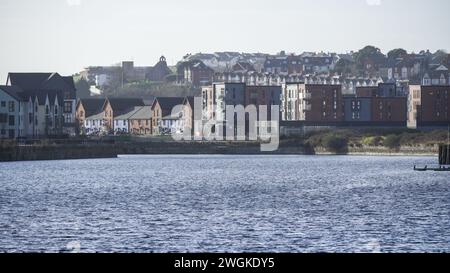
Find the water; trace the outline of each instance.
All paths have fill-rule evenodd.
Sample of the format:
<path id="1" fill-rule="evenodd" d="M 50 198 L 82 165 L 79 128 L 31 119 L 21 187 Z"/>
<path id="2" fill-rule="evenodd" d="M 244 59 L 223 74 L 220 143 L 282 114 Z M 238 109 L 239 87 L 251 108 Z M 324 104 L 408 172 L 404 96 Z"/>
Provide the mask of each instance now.
<path id="1" fill-rule="evenodd" d="M 278 156 L 123 156 L 116 159 L 21 162 L 0 163 L 0 251 L 53 252 L 63 251 L 102 252 L 337 252 L 450 252 L 450 173 L 412 172 L 412 163 L 435 163 L 435 158 L 388 157 Z"/>

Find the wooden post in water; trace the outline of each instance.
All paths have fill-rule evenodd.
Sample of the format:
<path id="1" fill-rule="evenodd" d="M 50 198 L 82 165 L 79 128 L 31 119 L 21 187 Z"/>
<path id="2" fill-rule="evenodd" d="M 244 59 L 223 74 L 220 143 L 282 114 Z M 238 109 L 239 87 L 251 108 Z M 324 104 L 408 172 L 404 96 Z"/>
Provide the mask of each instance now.
<path id="1" fill-rule="evenodd" d="M 440 145 L 439 150 L 439 164 L 442 165 L 450 165 L 450 155 L 449 148 L 450 150 L 450 145 Z"/>

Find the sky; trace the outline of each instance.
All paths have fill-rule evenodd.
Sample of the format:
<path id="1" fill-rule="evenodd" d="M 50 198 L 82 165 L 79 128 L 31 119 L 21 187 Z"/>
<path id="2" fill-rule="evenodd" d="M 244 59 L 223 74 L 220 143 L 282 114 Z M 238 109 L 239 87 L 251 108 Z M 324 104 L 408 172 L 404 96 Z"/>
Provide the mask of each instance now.
<path id="1" fill-rule="evenodd" d="M 359 49 L 370 44 L 381 48 L 385 53 L 391 49 L 400 47 L 412 51 L 445 49 L 450 52 L 450 1 L 445 0 L 242 0 L 40 0 L 0 0 L 0 84 L 5 84 L 7 72 L 58 72 L 63 75 L 71 75 L 90 65 L 110 65 L 125 60 L 134 60 L 136 65 L 154 65 L 162 54 L 166 57 L 169 65 L 173 65 L 187 53 L 226 51 L 275 53 L 282 51 L 300 53 L 304 51 L 346 52 Z"/>

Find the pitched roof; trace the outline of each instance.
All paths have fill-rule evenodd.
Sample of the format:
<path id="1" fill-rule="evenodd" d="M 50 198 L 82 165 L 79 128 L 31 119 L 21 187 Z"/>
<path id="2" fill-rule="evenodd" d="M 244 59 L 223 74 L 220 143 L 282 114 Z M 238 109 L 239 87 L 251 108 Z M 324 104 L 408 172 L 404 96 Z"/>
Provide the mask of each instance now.
<path id="1" fill-rule="evenodd" d="M 8 80 L 10 85 L 14 85 L 18 86 L 25 91 L 52 90 L 59 90 L 65 92 L 67 98 L 74 99 L 76 98 L 76 89 L 73 80 L 72 76 L 63 77 L 57 73 L 8 73 Z"/>
<path id="2" fill-rule="evenodd" d="M 114 117 L 115 120 L 127 120 L 129 119 L 140 110 L 143 106 L 137 106 L 139 107 L 135 107 L 131 110 L 130 111 L 123 114 L 119 116 Z"/>
<path id="3" fill-rule="evenodd" d="M 103 106 L 105 102 L 105 98 L 83 98 L 85 99 L 80 99 L 79 103 L 81 103 L 84 109 L 86 118 L 87 117 L 90 116 L 95 115 L 102 112 L 103 110 Z"/>
<path id="4" fill-rule="evenodd" d="M 42 85 L 42 83 L 49 79 L 52 74 L 53 73 L 9 73 L 8 75 L 8 79 L 11 85 L 16 85 L 23 89 L 24 90 L 31 90 L 36 89 Z"/>
<path id="5" fill-rule="evenodd" d="M 187 102 L 188 104 L 189 102 L 189 104 L 193 110 L 194 106 L 194 97 L 192 96 L 188 96 L 184 98 L 183 103 L 185 106 Z"/>
<path id="6" fill-rule="evenodd" d="M 163 118 L 165 116 L 171 115 L 172 110 L 175 106 L 180 105 L 182 105 L 184 101 L 184 97 L 157 97 L 154 102 L 152 106 L 152 111 L 157 102 L 160 106 L 162 110 L 162 114 Z"/>
<path id="7" fill-rule="evenodd" d="M 133 120 L 148 119 L 146 120 L 151 119 L 152 113 L 151 106 L 145 106 L 141 107 L 138 107 L 135 112 L 131 115 L 129 119 Z"/>
<path id="8" fill-rule="evenodd" d="M 104 113 L 102 112 L 89 116 L 86 116 L 86 120 L 103 120 L 104 116 Z"/>
<path id="9" fill-rule="evenodd" d="M 8 86 L 0 85 L 0 89 L 7 93 L 8 94 L 12 97 L 19 101 L 22 101 L 27 100 L 27 96 L 23 93 L 23 90 L 16 86 Z"/>
<path id="10" fill-rule="evenodd" d="M 135 108 L 133 107 L 139 106 L 143 106 L 145 105 L 143 99 L 137 98 L 108 98 L 108 100 L 114 112 L 114 115 L 121 115 L 126 113 Z"/>

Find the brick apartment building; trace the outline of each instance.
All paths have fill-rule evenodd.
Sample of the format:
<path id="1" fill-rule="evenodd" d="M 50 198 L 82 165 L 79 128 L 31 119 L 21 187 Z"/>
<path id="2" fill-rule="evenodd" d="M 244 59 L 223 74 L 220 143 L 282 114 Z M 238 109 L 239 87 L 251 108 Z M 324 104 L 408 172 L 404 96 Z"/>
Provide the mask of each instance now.
<path id="1" fill-rule="evenodd" d="M 450 115 L 449 111 L 450 101 L 450 85 L 430 86 L 411 85 L 408 98 L 408 127 L 413 128 L 431 128 L 446 127 L 450 125 Z"/>

